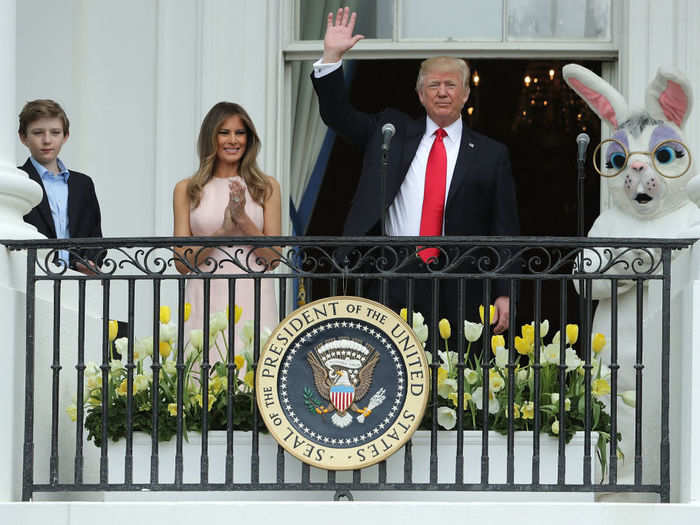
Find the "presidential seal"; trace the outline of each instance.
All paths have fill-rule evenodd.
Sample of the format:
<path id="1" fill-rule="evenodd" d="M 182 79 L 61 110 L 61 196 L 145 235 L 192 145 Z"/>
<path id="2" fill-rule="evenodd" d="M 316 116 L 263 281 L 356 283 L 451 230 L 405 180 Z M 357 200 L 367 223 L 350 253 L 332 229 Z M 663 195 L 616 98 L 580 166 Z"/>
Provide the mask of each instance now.
<path id="1" fill-rule="evenodd" d="M 428 398 L 429 368 L 422 346 L 409 327 L 398 314 L 378 303 L 363 298 L 342 296 L 315 301 L 293 312 L 272 333 L 261 353 L 256 372 L 256 393 L 258 406 L 266 426 L 280 445 L 297 458 L 313 466 L 331 470 L 347 470 L 367 467 L 385 459 L 403 446 L 421 422 Z"/>

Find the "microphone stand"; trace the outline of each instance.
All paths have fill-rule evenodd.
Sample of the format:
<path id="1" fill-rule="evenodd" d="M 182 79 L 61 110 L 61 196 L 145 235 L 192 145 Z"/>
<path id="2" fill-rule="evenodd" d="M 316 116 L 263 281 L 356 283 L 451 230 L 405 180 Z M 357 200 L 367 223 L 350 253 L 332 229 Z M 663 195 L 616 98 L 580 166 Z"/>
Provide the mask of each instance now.
<path id="1" fill-rule="evenodd" d="M 386 180 L 388 176 L 389 156 L 389 145 L 385 140 L 382 146 L 382 154 L 380 180 L 380 196 L 381 200 L 380 219 L 381 236 L 387 236 L 386 225 L 386 214 L 387 210 L 386 201 Z M 386 305 L 388 298 L 388 283 L 386 279 L 381 279 L 380 293 L 381 303 Z M 383 246 L 380 252 L 382 264 L 386 264 L 386 251 Z"/>
<path id="2" fill-rule="evenodd" d="M 587 134 L 581 133 L 576 137 L 577 145 L 577 197 L 578 201 L 577 214 L 577 236 L 580 238 L 584 236 L 585 198 L 584 186 L 585 178 L 586 150 L 590 140 Z M 591 334 L 591 323 L 588 314 L 588 288 L 590 281 L 585 279 L 579 279 L 578 283 L 579 289 L 579 311 L 581 331 L 584 348 L 584 359 L 589 359 L 590 354 Z M 583 267 L 584 261 L 583 250 L 581 247 L 578 257 L 578 271 L 583 274 Z"/>

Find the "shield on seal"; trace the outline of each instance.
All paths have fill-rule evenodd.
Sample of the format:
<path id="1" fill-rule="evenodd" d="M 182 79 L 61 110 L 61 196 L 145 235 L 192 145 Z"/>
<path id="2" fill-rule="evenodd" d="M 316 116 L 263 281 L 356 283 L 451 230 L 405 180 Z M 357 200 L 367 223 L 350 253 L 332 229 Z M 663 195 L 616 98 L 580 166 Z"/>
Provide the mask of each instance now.
<path id="1" fill-rule="evenodd" d="M 352 403 L 354 399 L 354 387 L 351 385 L 333 385 L 330 389 L 330 393 L 331 401 L 336 410 L 341 413 L 345 412 Z"/>

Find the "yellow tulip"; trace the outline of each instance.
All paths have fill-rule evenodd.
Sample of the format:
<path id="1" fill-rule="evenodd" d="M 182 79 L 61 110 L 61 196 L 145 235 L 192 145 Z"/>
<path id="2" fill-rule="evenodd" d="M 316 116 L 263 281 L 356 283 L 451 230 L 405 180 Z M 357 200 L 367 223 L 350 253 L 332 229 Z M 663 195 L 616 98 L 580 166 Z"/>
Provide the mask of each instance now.
<path id="1" fill-rule="evenodd" d="M 242 369 L 245 363 L 245 358 L 241 355 L 236 355 L 234 358 L 235 365 L 238 370 Z"/>
<path id="2" fill-rule="evenodd" d="M 530 344 L 534 344 L 534 326 L 529 324 L 521 326 L 522 339 L 523 339 Z"/>
<path id="3" fill-rule="evenodd" d="M 490 304 L 489 309 L 489 324 L 493 324 L 494 320 L 495 312 L 495 306 Z M 484 306 L 480 304 L 479 309 L 479 313 L 482 324 L 484 323 Z"/>
<path id="4" fill-rule="evenodd" d="M 578 339 L 579 333 L 579 329 L 578 325 L 574 324 L 566 324 L 566 332 L 567 342 L 572 345 L 576 343 Z"/>
<path id="5" fill-rule="evenodd" d="M 118 330 L 118 322 L 115 320 L 110 320 L 108 324 L 108 337 L 110 342 L 112 342 L 116 339 Z"/>
<path id="6" fill-rule="evenodd" d="M 238 323 L 242 314 L 242 308 L 239 306 L 235 304 L 234 307 L 234 324 Z M 228 319 L 230 313 L 229 306 L 227 306 L 226 309 L 226 318 Z"/>
<path id="7" fill-rule="evenodd" d="M 177 416 L 177 404 L 175 403 L 172 403 L 168 404 L 168 411 L 170 415 L 174 417 Z"/>
<path id="8" fill-rule="evenodd" d="M 400 315 L 403 320 L 406 321 L 407 321 L 407 310 L 406 308 L 402 308 L 400 311 Z"/>
<path id="9" fill-rule="evenodd" d="M 164 305 L 160 307 L 160 321 L 162 324 L 166 324 L 170 322 L 171 314 L 171 310 L 169 306 Z"/>
<path id="10" fill-rule="evenodd" d="M 166 341 L 161 341 L 159 344 L 159 352 L 161 356 L 165 359 L 166 358 L 170 355 L 172 349 L 170 343 Z"/>
<path id="11" fill-rule="evenodd" d="M 438 385 L 440 385 L 444 382 L 448 375 L 448 371 L 443 368 L 438 368 L 437 373 L 438 381 Z"/>
<path id="12" fill-rule="evenodd" d="M 528 355 L 533 349 L 533 343 L 528 341 L 524 338 L 518 337 L 520 336 L 515 336 L 514 343 L 515 348 L 518 353 L 522 355 Z"/>
<path id="13" fill-rule="evenodd" d="M 444 318 L 439 321 L 439 329 L 440 335 L 443 339 L 448 340 L 451 336 L 451 327 L 449 321 Z"/>
<path id="14" fill-rule="evenodd" d="M 596 333 L 593 337 L 592 347 L 593 351 L 597 354 L 605 347 L 606 343 L 606 339 L 604 335 L 600 333 Z"/>
<path id="15" fill-rule="evenodd" d="M 192 307 L 191 303 L 187 302 L 186 302 L 184 306 L 184 322 L 188 321 L 191 313 Z"/>
<path id="16" fill-rule="evenodd" d="M 505 347 L 505 340 L 503 335 L 493 335 L 491 340 L 491 344 L 492 350 L 494 354 L 496 353 L 496 349 L 500 347 Z"/>

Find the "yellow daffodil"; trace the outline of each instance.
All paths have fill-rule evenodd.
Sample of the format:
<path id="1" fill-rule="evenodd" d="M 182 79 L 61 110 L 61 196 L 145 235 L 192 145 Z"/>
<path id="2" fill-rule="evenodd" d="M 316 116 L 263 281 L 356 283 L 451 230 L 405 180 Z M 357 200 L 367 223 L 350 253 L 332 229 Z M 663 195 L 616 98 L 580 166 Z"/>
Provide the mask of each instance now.
<path id="1" fill-rule="evenodd" d="M 66 412 L 72 421 L 75 422 L 77 419 L 77 407 L 75 403 L 71 403 L 66 409 Z"/>
<path id="2" fill-rule="evenodd" d="M 492 350 L 494 354 L 496 353 L 496 349 L 500 347 L 505 347 L 505 340 L 503 335 L 493 335 L 491 340 L 491 344 Z"/>
<path id="3" fill-rule="evenodd" d="M 211 394 L 215 396 L 226 389 L 227 385 L 227 377 L 216 376 L 210 381 L 209 386 Z"/>
<path id="4" fill-rule="evenodd" d="M 161 356 L 165 359 L 169 356 L 172 350 L 172 348 L 169 342 L 165 341 L 161 341 L 159 344 L 159 352 Z"/>
<path id="5" fill-rule="evenodd" d="M 495 306 L 493 305 L 489 305 L 489 324 L 493 324 L 495 315 Z M 484 306 L 480 304 L 479 309 L 479 314 L 482 324 L 484 323 Z"/>
<path id="6" fill-rule="evenodd" d="M 250 371 L 245 374 L 244 379 L 244 384 L 250 388 L 251 389 L 253 389 L 254 376 L 253 371 Z"/>
<path id="7" fill-rule="evenodd" d="M 114 341 L 116 339 L 118 330 L 118 322 L 115 320 L 110 320 L 108 324 L 108 337 L 110 342 Z"/>
<path id="8" fill-rule="evenodd" d="M 177 416 L 177 404 L 175 403 L 172 403 L 168 404 L 168 411 L 170 415 L 174 417 Z"/>
<path id="9" fill-rule="evenodd" d="M 522 355 L 527 355 L 533 351 L 534 347 L 533 343 L 528 342 L 525 338 L 522 338 L 518 336 L 515 336 L 514 343 L 515 348 L 518 353 Z"/>
<path id="10" fill-rule="evenodd" d="M 458 396 L 457 392 L 453 392 L 453 393 L 448 394 L 448 398 L 456 408 L 458 405 Z M 471 394 L 465 392 L 463 395 L 463 409 L 466 410 L 468 409 L 468 401 L 471 400 Z"/>
<path id="11" fill-rule="evenodd" d="M 514 402 L 513 407 L 513 419 L 519 419 L 521 416 L 520 405 Z M 509 414 L 507 406 L 506 408 L 506 416 L 510 415 Z"/>
<path id="12" fill-rule="evenodd" d="M 525 419 L 534 419 L 534 403 L 531 401 L 527 401 L 522 405 L 521 410 L 522 418 Z"/>
<path id="13" fill-rule="evenodd" d="M 191 303 L 187 302 L 184 305 L 184 322 L 188 321 L 191 313 L 192 307 Z"/>
<path id="14" fill-rule="evenodd" d="M 442 368 L 438 368 L 437 372 L 438 384 L 439 385 L 440 385 L 446 380 L 448 375 L 448 371 L 446 369 Z"/>
<path id="15" fill-rule="evenodd" d="M 439 329 L 440 335 L 443 339 L 448 340 L 451 336 L 451 327 L 449 321 L 444 318 L 439 321 Z"/>
<path id="16" fill-rule="evenodd" d="M 245 360 L 243 356 L 241 355 L 236 355 L 234 358 L 234 362 L 237 369 L 241 370 L 245 364 Z"/>
<path id="17" fill-rule="evenodd" d="M 606 339 L 604 335 L 600 333 L 595 333 L 593 337 L 592 346 L 593 351 L 597 354 L 600 353 L 606 344 Z"/>
<path id="18" fill-rule="evenodd" d="M 169 306 L 163 305 L 160 308 L 160 321 L 162 324 L 166 324 L 170 322 L 171 314 L 171 310 Z"/>
<path id="19" fill-rule="evenodd" d="M 208 406 L 207 411 L 211 411 L 211 410 L 216 398 L 212 395 L 208 395 Z M 195 398 L 199 406 L 199 407 L 203 407 L 203 398 L 202 394 L 198 394 Z"/>
<path id="20" fill-rule="evenodd" d="M 610 394 L 611 389 L 610 385 L 607 380 L 601 378 L 593 381 L 591 390 L 594 396 L 599 397 Z"/>
<path id="21" fill-rule="evenodd" d="M 566 333 L 567 343 L 572 345 L 576 343 L 578 339 L 579 333 L 579 329 L 578 325 L 574 324 L 566 324 Z"/>
<path id="22" fill-rule="evenodd" d="M 117 388 L 116 393 L 117 391 L 117 395 L 122 396 L 126 396 L 127 392 L 127 379 L 124 379 Z"/>

